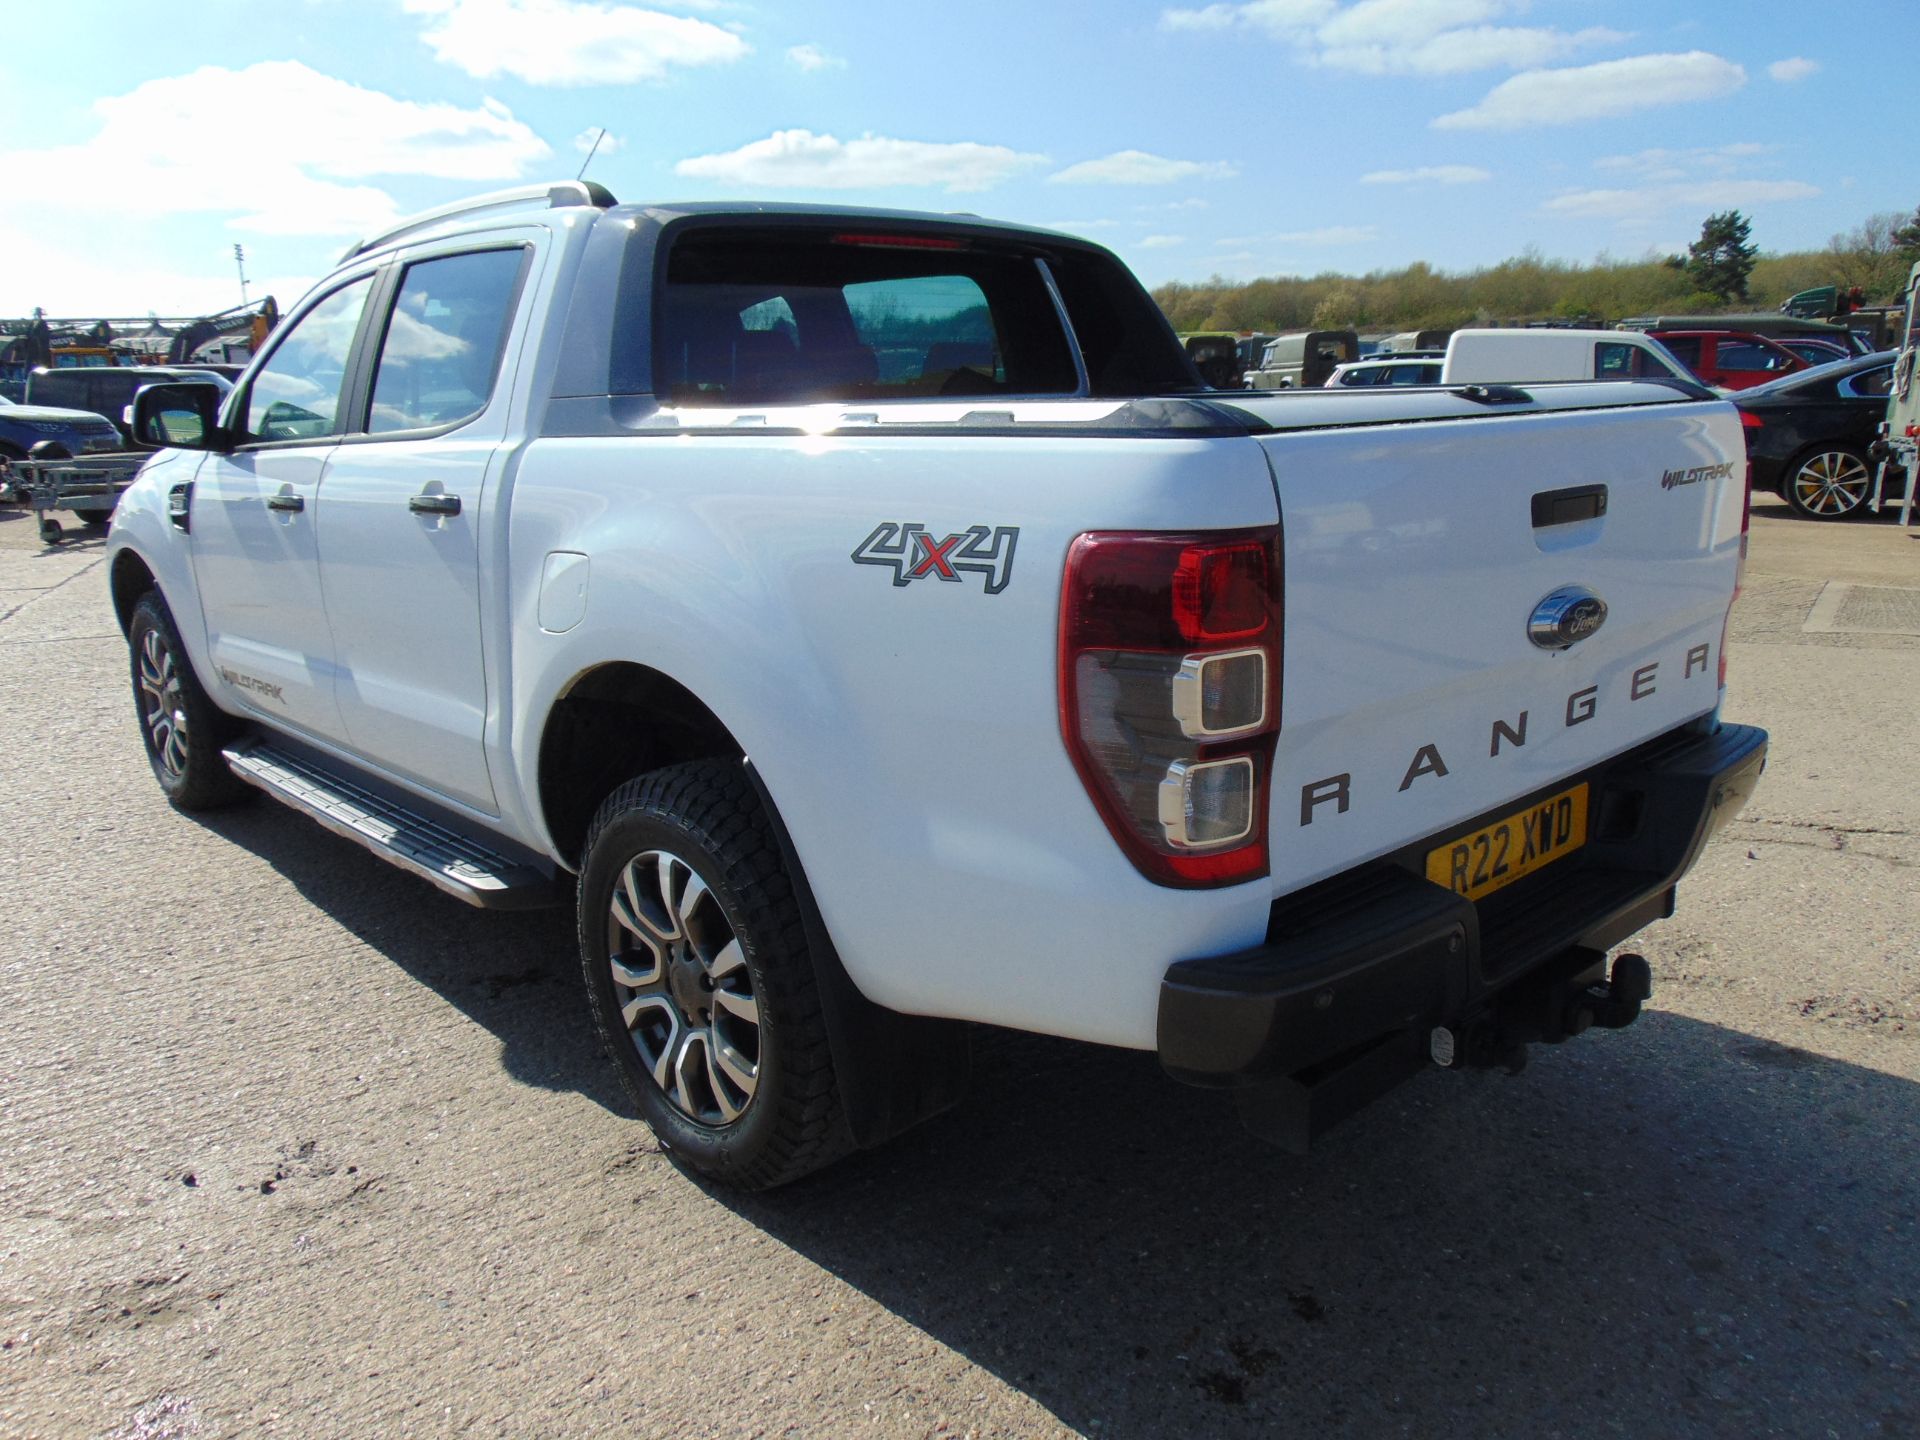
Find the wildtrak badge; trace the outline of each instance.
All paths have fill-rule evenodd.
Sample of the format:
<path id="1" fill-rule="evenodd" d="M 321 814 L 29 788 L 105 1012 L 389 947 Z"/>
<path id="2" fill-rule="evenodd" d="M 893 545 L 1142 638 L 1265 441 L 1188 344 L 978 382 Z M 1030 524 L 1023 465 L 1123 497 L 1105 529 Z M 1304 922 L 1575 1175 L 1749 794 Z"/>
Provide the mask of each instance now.
<path id="1" fill-rule="evenodd" d="M 1663 471 L 1660 483 L 1662 489 L 1669 490 L 1678 487 L 1731 477 L 1734 467 L 1732 462 L 1724 462 L 1714 465 L 1668 470 Z"/>

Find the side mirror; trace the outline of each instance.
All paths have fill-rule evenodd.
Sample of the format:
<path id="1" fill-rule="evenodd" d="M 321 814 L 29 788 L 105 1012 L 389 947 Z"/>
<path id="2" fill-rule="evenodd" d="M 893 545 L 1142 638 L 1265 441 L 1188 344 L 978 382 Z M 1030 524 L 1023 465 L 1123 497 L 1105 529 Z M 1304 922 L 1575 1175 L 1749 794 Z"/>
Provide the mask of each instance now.
<path id="1" fill-rule="evenodd" d="M 209 451 L 226 449 L 226 442 L 217 420 L 224 397 L 219 386 L 205 382 L 169 382 L 146 386 L 136 392 L 131 408 L 131 431 L 136 444 L 157 448 L 177 448 Z"/>

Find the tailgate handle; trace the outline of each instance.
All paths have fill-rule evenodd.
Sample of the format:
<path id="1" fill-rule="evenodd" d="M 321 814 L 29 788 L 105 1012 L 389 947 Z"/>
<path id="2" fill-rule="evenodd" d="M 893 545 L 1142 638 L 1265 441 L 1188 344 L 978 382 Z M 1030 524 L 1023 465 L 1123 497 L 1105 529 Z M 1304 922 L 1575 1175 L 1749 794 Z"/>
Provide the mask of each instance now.
<path id="1" fill-rule="evenodd" d="M 1607 488 L 1604 483 L 1536 493 L 1532 498 L 1532 523 L 1535 529 L 1604 517 L 1607 507 Z"/>

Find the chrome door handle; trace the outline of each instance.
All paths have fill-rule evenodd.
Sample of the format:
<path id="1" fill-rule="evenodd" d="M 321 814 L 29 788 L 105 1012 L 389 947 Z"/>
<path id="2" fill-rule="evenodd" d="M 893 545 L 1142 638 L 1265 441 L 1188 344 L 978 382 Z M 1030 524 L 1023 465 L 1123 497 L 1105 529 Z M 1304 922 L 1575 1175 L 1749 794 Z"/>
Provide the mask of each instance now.
<path id="1" fill-rule="evenodd" d="M 409 508 L 413 513 L 443 516 L 458 515 L 461 511 L 461 501 L 459 496 L 447 494 L 431 495 L 427 493 L 410 497 Z"/>
<path id="2" fill-rule="evenodd" d="M 268 497 L 266 501 L 267 508 L 276 512 L 295 513 L 303 511 L 305 507 L 304 497 L 296 493 L 283 493 Z"/>

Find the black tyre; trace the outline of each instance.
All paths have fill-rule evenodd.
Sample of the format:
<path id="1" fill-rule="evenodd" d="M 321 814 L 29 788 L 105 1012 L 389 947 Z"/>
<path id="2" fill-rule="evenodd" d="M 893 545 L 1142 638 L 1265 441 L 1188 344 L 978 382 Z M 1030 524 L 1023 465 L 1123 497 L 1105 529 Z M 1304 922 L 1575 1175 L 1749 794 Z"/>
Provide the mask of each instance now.
<path id="1" fill-rule="evenodd" d="M 230 805 L 252 793 L 229 769 L 220 750 L 238 732 L 238 723 L 215 706 L 198 682 L 166 603 L 152 590 L 136 604 L 129 629 L 132 686 L 143 742 L 156 779 L 172 804 L 189 812 Z"/>
<path id="2" fill-rule="evenodd" d="M 596 1029 L 640 1110 L 664 1146 L 687 1167 L 728 1185 L 753 1191 L 785 1184 L 829 1163 L 850 1149 L 800 910 L 759 800 L 736 761 L 701 761 L 665 768 L 626 783 L 602 804 L 590 828 L 578 891 L 578 931 L 583 970 Z"/>
<path id="3" fill-rule="evenodd" d="M 1854 447 L 1837 442 L 1812 447 L 1795 458 L 1787 468 L 1781 493 L 1795 512 L 1807 518 L 1827 520 L 1846 518 L 1860 512 L 1872 487 L 1874 470 L 1864 453 Z"/>

